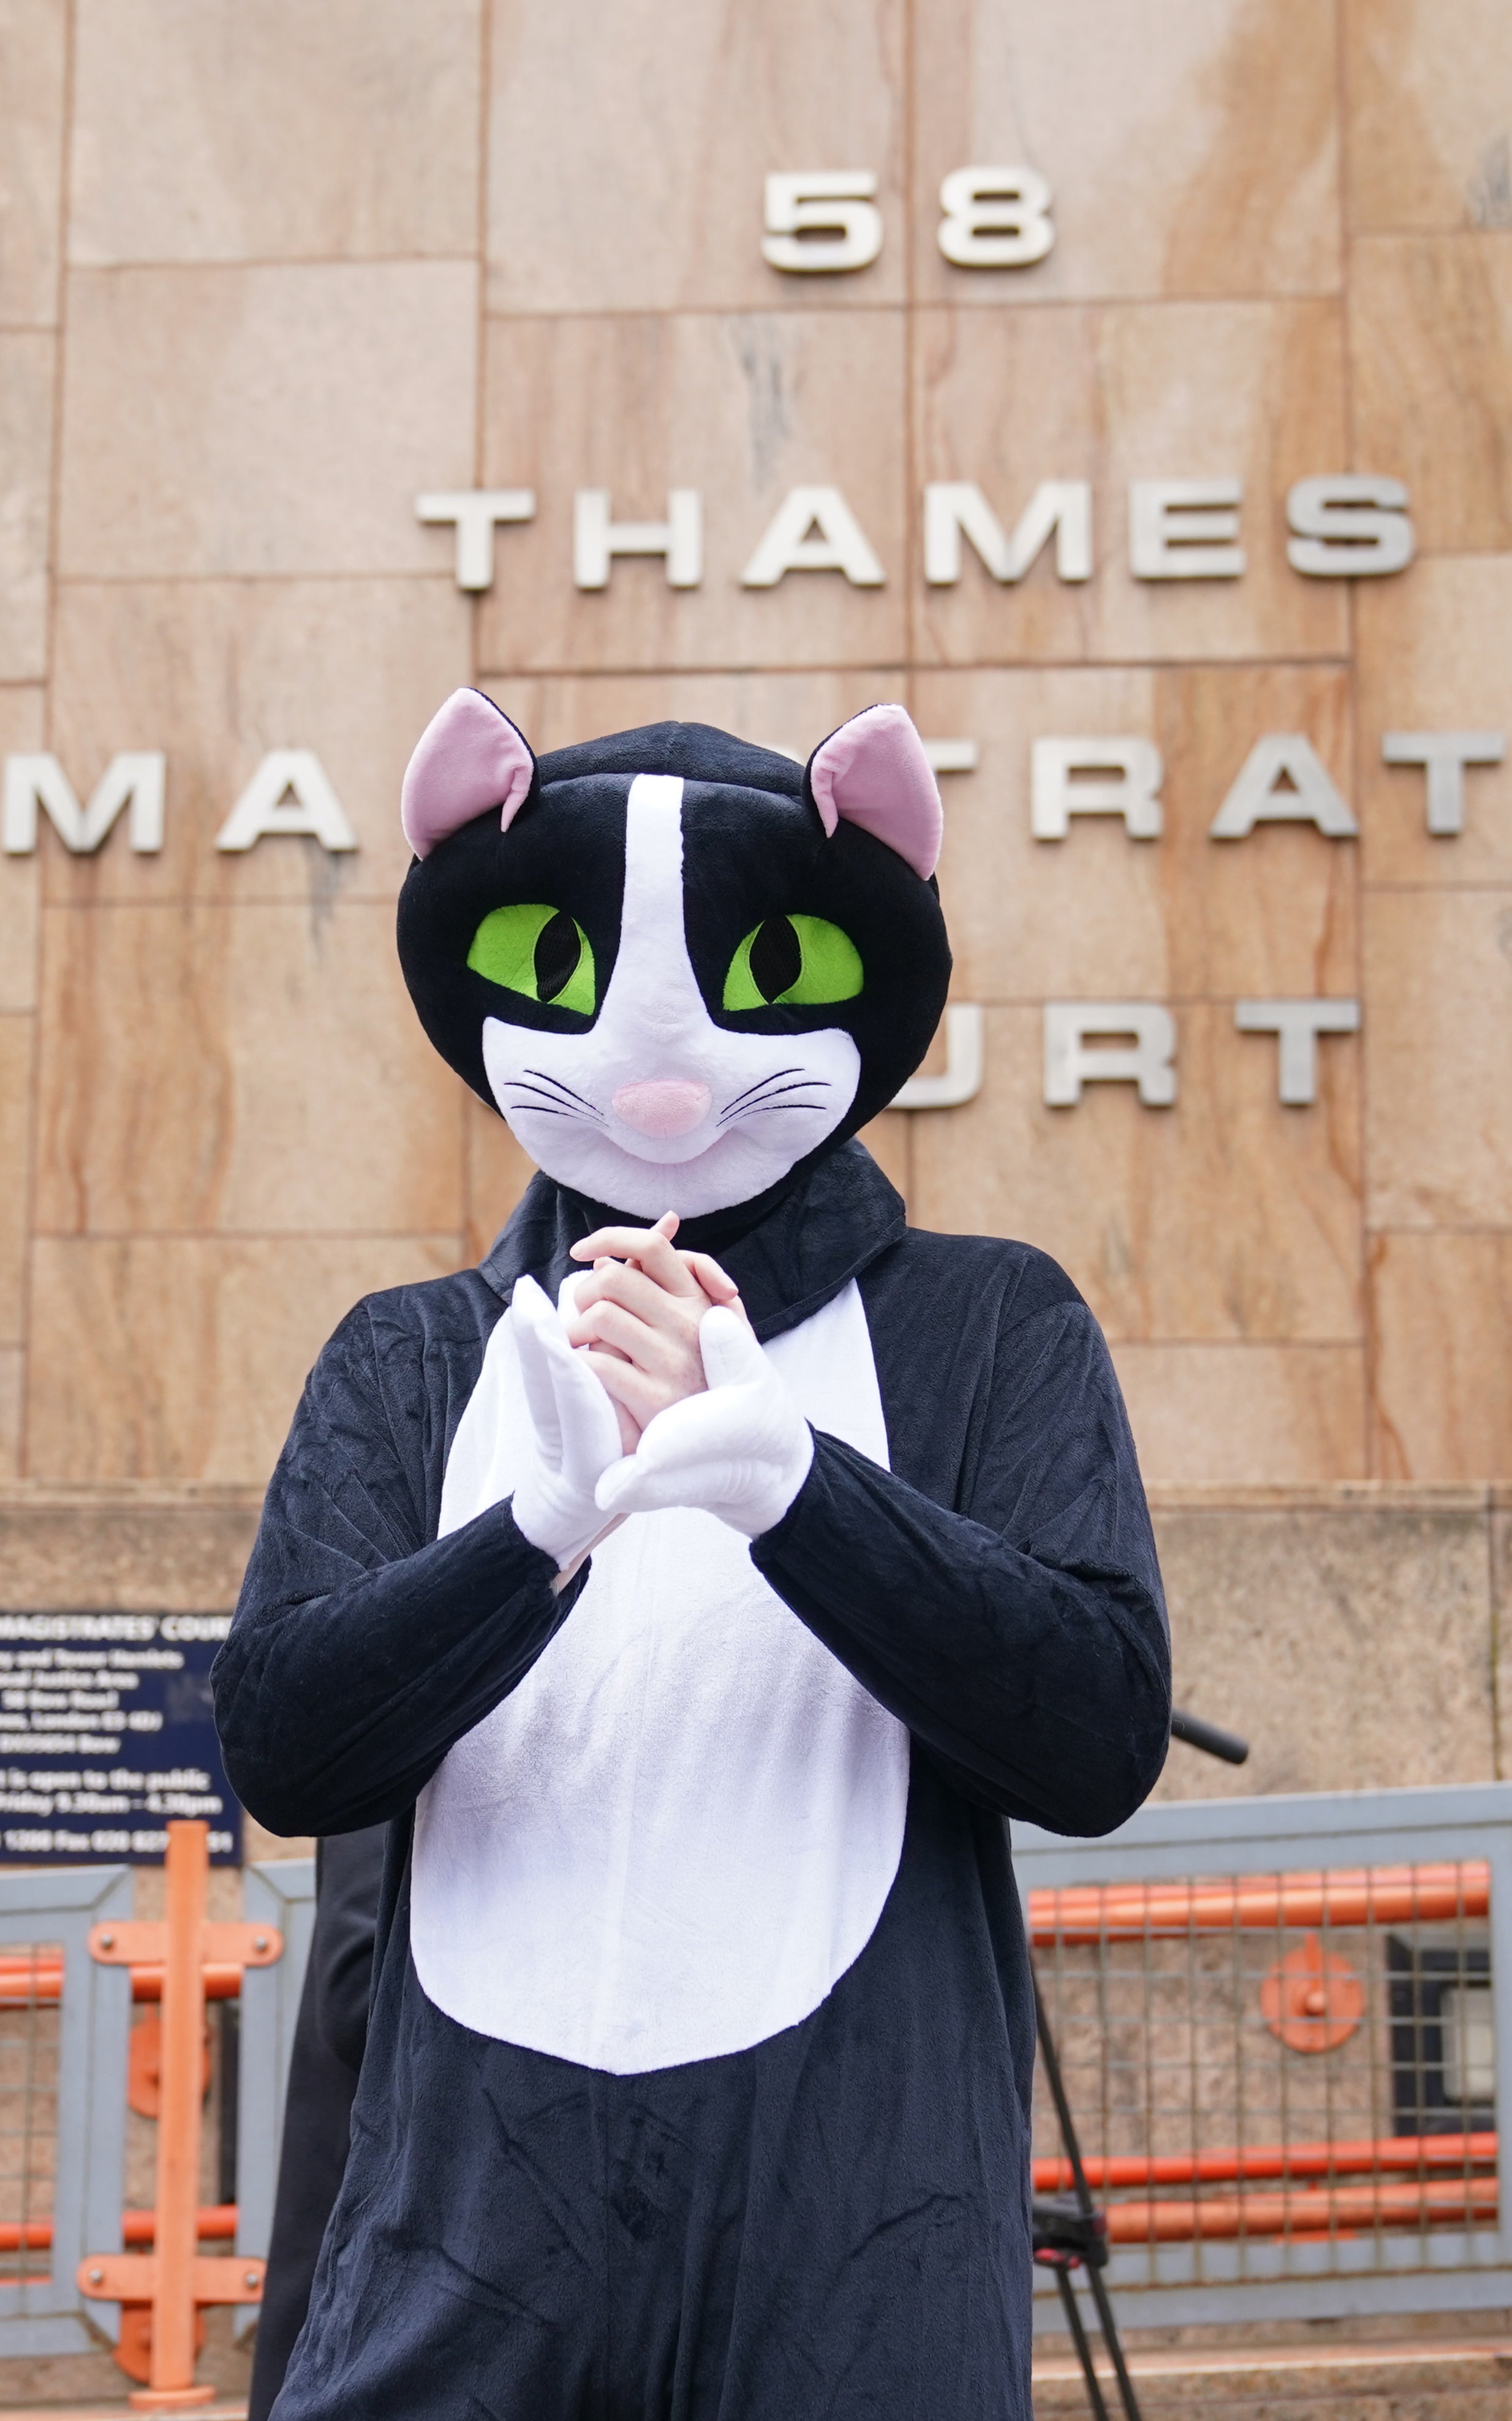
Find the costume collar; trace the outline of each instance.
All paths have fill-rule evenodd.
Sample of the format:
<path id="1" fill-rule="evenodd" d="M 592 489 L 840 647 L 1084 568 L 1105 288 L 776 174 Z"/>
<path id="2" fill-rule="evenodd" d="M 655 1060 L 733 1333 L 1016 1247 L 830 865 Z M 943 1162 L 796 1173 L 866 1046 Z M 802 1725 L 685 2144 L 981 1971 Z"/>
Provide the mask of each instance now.
<path id="1" fill-rule="evenodd" d="M 852 1139 L 802 1172 L 790 1185 L 745 1210 L 748 1224 L 741 1225 L 740 1210 L 687 1224 L 678 1242 L 714 1254 L 738 1286 L 756 1335 L 764 1342 L 809 1319 L 907 1230 L 902 1200 L 861 1143 Z M 618 1215 L 570 1193 L 539 1172 L 479 1268 L 487 1283 L 507 1303 L 518 1277 L 533 1274 L 553 1300 L 565 1276 L 581 1265 L 569 1257 L 571 1244 Z"/>

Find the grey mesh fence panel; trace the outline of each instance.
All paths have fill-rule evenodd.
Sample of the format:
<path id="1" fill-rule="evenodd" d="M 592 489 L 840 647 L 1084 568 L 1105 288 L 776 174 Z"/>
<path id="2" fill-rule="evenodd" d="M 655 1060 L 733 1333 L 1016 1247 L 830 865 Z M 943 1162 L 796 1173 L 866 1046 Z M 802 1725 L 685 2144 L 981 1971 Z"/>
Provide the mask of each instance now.
<path id="1" fill-rule="evenodd" d="M 115 1866 L 0 1875 L 0 2356 L 84 2352 L 96 2343 L 84 2316 L 110 2338 L 118 2331 L 117 2306 L 86 2304 L 75 2281 L 85 2253 L 120 2250 L 131 1980 L 126 1969 L 101 1966 L 87 1953 L 88 1932 L 95 1922 L 132 1913 L 131 1869 Z"/>
<path id="2" fill-rule="evenodd" d="M 266 1862 L 249 1867 L 245 1873 L 244 1915 L 250 1923 L 267 1922 L 279 1928 L 284 1938 L 284 1956 L 269 1968 L 246 1970 L 242 1988 L 237 2148 L 238 2255 L 266 2257 L 270 2243 L 288 2073 L 314 1920 L 315 1866 L 313 1859 Z M 233 2323 L 237 2336 L 244 2335 L 257 2321 L 256 2306 L 239 2306 Z"/>
<path id="3" fill-rule="evenodd" d="M 1512 2218 L 1498 2114 L 1512 2086 L 1512 1784 L 1185 1804 L 1147 1808 L 1105 1841 L 1073 1842 L 1014 1825 L 1015 1866 L 1094 2196 L 1107 2210 L 1113 2248 L 1107 2278 L 1127 2326 L 1501 2307 L 1512 2303 Z M 1034 2147 L 1038 2192 L 1063 2189 L 1050 2164 L 1063 2150 L 1043 2086 L 1037 2090 Z M 1061 2311 L 1047 2275 L 1036 2302 L 1039 2326 L 1058 2330 Z"/>

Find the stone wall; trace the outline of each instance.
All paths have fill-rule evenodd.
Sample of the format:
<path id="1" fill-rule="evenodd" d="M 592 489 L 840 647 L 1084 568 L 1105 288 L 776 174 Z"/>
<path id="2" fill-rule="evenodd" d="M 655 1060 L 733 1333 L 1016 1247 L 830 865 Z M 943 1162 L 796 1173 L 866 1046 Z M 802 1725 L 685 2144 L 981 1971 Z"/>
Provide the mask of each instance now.
<path id="1" fill-rule="evenodd" d="M 1508 1768 L 1506 1656 L 1512 1647 L 1512 1490 L 1348 1485 L 1304 1491 L 1156 1492 L 1156 1525 L 1173 1626 L 1177 1702 L 1251 1739 L 1251 1760 L 1237 1770 L 1174 1742 L 1158 1795 L 1201 1799 L 1238 1793 L 1351 1789 L 1478 1781 L 1500 1777 Z"/>
<path id="2" fill-rule="evenodd" d="M 1512 1764 L 1508 1691 L 1497 1669 L 1512 1652 L 1512 1489 L 1425 1489 L 1362 1483 L 1302 1491 L 1155 1492 L 1155 1517 L 1172 1617 L 1178 1702 L 1251 1739 L 1251 1761 L 1235 1770 L 1175 1743 L 1158 1792 L 1162 1798 L 1373 1788 L 1496 1778 Z M 83 1490 L 0 1483 L 0 1610 L 61 1610 L 105 1604 L 128 1610 L 214 1611 L 232 1606 L 257 1520 L 256 1490 L 132 1485 Z M 256 1827 L 250 1854 L 267 1854 L 272 1841 Z"/>
<path id="3" fill-rule="evenodd" d="M 0 1472 L 74 1506 L 81 1539 L 124 1537 L 116 1487 L 260 1487 L 319 1342 L 356 1295 L 475 1257 L 506 1216 L 526 1172 L 507 1134 L 431 1054 L 404 998 L 392 950 L 399 775 L 416 732 L 453 684 L 477 680 L 544 746 L 665 713 L 707 718 L 798 753 L 878 694 L 902 696 L 927 734 L 973 740 L 978 767 L 943 777 L 958 996 L 986 1010 L 986 1085 L 965 1108 L 886 1117 L 872 1136 L 922 1223 L 1025 1235 L 1064 1260 L 1107 1325 L 1151 1481 L 1218 1500 L 1166 1511 L 1167 1559 L 1263 1636 L 1279 1602 L 1401 1637 L 1366 1678 L 1404 1725 L 1421 1684 L 1402 1588 L 1482 1511 L 1263 1509 L 1243 1492 L 1367 1482 L 1481 1490 L 1512 1472 L 1512 762 L 1469 773 L 1462 834 L 1426 832 L 1422 773 L 1381 761 L 1387 729 L 1512 727 L 1504 629 L 1512 604 L 1512 15 L 1476 0 L 848 0 L 834 8 L 376 1 L 0 0 L 0 62 L 13 132 L 0 218 L 0 752 L 52 751 L 83 800 L 121 750 L 166 752 L 165 845 L 70 853 L 44 817 L 35 851 L 0 858 Z M 969 543 L 956 586 L 922 578 L 924 483 L 976 481 L 1009 525 L 1040 478 L 1088 480 L 1096 511 L 1093 577 L 1068 584 L 1048 549 L 1016 586 L 995 584 Z M 1040 1098 L 1045 1001 L 1161 1000 L 1177 1017 L 1180 1100 L 1164 1110 L 1104 1083 L 1068 1110 Z M 1029 744 L 1054 732 L 1144 735 L 1164 755 L 1164 835 L 1132 840 L 1117 817 L 1077 817 L 1061 843 L 1030 836 Z M 1404 481 L 1419 552 L 1390 579 L 1306 579 L 1287 563 L 1286 493 L 1302 475 L 1354 469 Z M 763 176 L 807 162 L 875 172 L 885 243 L 856 275 L 783 277 L 759 254 Z M 1057 240 L 1037 267 L 962 272 L 935 244 L 941 176 L 1007 148 L 1050 180 Z M 1127 483 L 1172 475 L 1243 480 L 1243 577 L 1150 583 L 1130 573 Z M 1254 738 L 1303 733 L 1361 826 L 1356 839 L 1281 821 L 1224 844 L 1208 829 Z M 619 559 L 601 591 L 572 585 L 573 493 L 607 487 L 618 519 L 658 518 L 674 485 L 704 493 L 708 554 L 698 587 L 672 588 L 660 561 Z M 837 482 L 883 565 L 881 586 L 803 570 L 756 590 L 740 571 L 787 492 Z M 360 846 L 271 836 L 242 855 L 214 847 L 231 804 L 270 749 L 315 751 Z M 1358 998 L 1363 1032 L 1325 1041 L 1312 1106 L 1280 1105 L 1273 1040 L 1234 1031 L 1235 1002 L 1249 995 Z M 422 491 L 531 487 L 536 518 L 498 531 L 492 586 L 459 588 L 450 533 L 415 518 Z M 1487 1598 L 1434 1687 L 1465 1714 L 1435 1773 L 1491 1759 Z M 1333 1780 L 1317 1708 L 1266 1773 Z"/>

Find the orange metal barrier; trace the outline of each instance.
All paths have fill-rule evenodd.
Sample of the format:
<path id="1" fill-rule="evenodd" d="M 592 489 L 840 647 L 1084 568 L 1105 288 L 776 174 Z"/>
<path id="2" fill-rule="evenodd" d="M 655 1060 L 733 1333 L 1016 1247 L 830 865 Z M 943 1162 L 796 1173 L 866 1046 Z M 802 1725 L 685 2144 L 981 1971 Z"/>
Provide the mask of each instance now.
<path id="1" fill-rule="evenodd" d="M 53 2222 L 46 2219 L 24 2223 L 0 2223 L 0 2253 L 52 2249 L 54 2239 Z M 197 2233 L 200 2241 L 233 2241 L 236 2232 L 238 2214 L 235 2204 L 202 2207 L 197 2214 Z M 156 2212 L 150 2210 L 129 2210 L 122 2213 L 122 2237 L 126 2246 L 150 2244 L 155 2241 Z M 0 2283 L 17 2283 L 12 2280 L 0 2279 Z"/>
<path id="2" fill-rule="evenodd" d="M 1121 1940 L 1171 1938 L 1196 1931 L 1398 1924 L 1485 1917 L 1489 1904 L 1489 1868 L 1484 1861 L 1308 1872 L 1212 1881 L 1033 1889 L 1028 1896 L 1029 1930 L 1036 1948 Z"/>
<path id="3" fill-rule="evenodd" d="M 1347 2176 L 1364 2172 L 1443 2170 L 1461 2175 L 1476 2167 L 1495 2167 L 1499 2139 L 1494 2130 L 1470 2133 L 1350 2140 L 1211 2150 L 1201 2154 L 1083 2156 L 1083 2167 L 1089 2185 L 1104 2189 Z M 1032 2163 L 1035 2193 L 1068 2190 L 1074 2182 L 1070 2161 L 1045 2156 Z"/>
<path id="4" fill-rule="evenodd" d="M 62 1960 L 54 1956 L 37 1962 L 20 1958 L 0 1957 L 0 2009 L 26 2008 L 39 2004 L 55 2004 L 61 2000 L 64 1977 Z M 206 1966 L 204 1973 L 204 1997 L 208 2000 L 232 1999 L 240 1996 L 242 1968 L 223 1962 Z M 145 1964 L 132 1969 L 132 2002 L 154 2002 L 162 1999 L 163 1971 L 162 1965 Z"/>
<path id="5" fill-rule="evenodd" d="M 1469 2225 L 1497 2215 L 1498 2181 L 1493 2177 L 1371 2183 L 1208 2199 L 1113 2203 L 1106 2210 L 1108 2239 L 1113 2243 L 1133 2244 L 1251 2237 L 1325 2238 L 1370 2232 L 1379 2227 Z"/>
<path id="6" fill-rule="evenodd" d="M 90 1936 L 91 1956 L 104 1963 L 127 1966 L 136 1975 L 156 1975 L 162 2002 L 157 2187 L 149 2251 L 86 2255 L 77 2270 L 78 2283 L 85 2295 L 122 2304 L 123 2339 L 140 2347 L 141 2326 L 130 2307 L 150 2306 L 149 2383 L 131 2396 L 132 2405 L 145 2410 L 180 2410 L 211 2401 L 213 2390 L 194 2383 L 199 2306 L 260 2301 L 263 2262 L 201 2256 L 198 2197 L 206 1969 L 269 1965 L 282 1954 L 282 1940 L 274 1928 L 206 1921 L 209 1827 L 201 1820 L 174 1820 L 167 1827 L 165 1921 L 113 1921 L 95 1926 Z"/>
<path id="7" fill-rule="evenodd" d="M 1319 2243 L 1379 2234 L 1488 2228 L 1499 2220 L 1495 2084 L 1487 2048 L 1491 2003 L 1490 1869 L 1485 1857 L 1030 1889 L 1025 1901 L 1038 1975 L 1073 2111 L 1081 2101 L 1083 2172 L 1132 2279 L 1138 2248 L 1223 2241 Z M 1075 2182 L 1041 2091 L 1032 2178 L 1036 2195 L 1066 2195 Z M 1142 2284 L 1164 2283 L 1148 2263 Z"/>

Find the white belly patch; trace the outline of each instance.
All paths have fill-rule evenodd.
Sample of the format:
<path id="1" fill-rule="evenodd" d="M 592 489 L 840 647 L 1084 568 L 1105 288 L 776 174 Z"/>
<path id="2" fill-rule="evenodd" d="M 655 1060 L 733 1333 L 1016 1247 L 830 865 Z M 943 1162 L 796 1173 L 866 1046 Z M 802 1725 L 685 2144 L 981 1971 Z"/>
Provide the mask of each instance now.
<path id="1" fill-rule="evenodd" d="M 413 1867 L 412 1946 L 419 1980 L 433 2004 L 469 2029 L 612 2073 L 633 2073 L 740 2051 L 800 2021 L 820 2004 L 872 1935 L 899 1864 L 908 1796 L 909 1735 L 801 1623 L 755 1570 L 744 1539 L 705 1512 L 677 1510 L 633 1517 L 595 1553 L 588 1581 L 567 1620 L 518 1688 L 451 1750 L 418 1801 Z M 864 1308 L 854 1282 L 825 1308 L 767 1347 L 808 1419 L 886 1467 L 885 1428 Z M 447 1460 L 439 1531 L 448 1534 L 511 1492 L 526 1418 L 510 1324 L 498 1322 Z"/>

